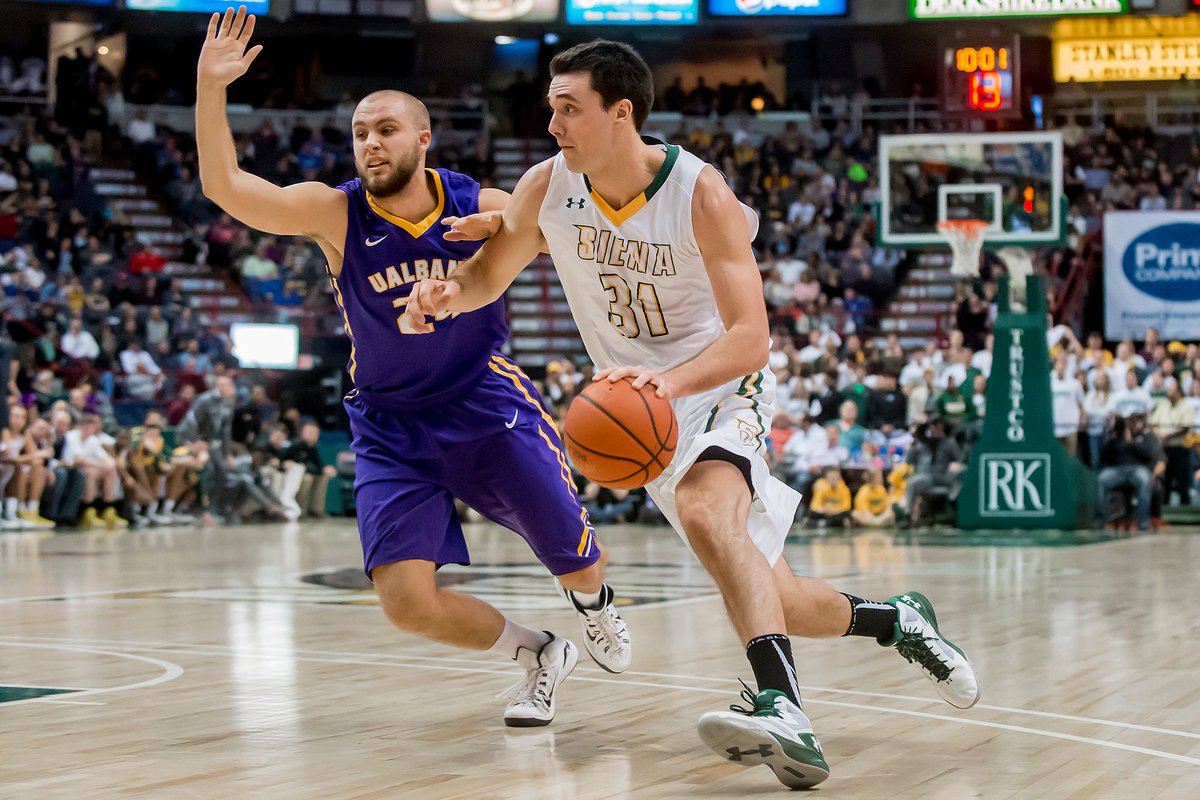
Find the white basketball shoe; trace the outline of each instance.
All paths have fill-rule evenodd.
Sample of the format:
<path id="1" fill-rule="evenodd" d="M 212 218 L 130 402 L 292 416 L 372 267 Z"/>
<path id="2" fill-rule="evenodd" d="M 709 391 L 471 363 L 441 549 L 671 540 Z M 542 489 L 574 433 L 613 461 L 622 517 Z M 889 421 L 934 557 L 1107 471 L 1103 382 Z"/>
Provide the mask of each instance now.
<path id="1" fill-rule="evenodd" d="M 622 673 L 630 667 L 632 656 L 631 644 L 626 624 L 614 607 L 614 591 L 605 583 L 602 588 L 600 606 L 596 609 L 586 608 L 579 603 L 573 592 L 564 588 L 556 577 L 554 583 L 559 593 L 568 600 L 580 617 L 586 651 L 601 668 L 611 673 Z"/>
<path id="2" fill-rule="evenodd" d="M 940 634 L 933 606 L 925 596 L 915 591 L 889 598 L 886 602 L 896 607 L 898 614 L 894 639 L 882 645 L 894 648 L 908 661 L 917 665 L 932 683 L 943 700 L 956 708 L 967 709 L 976 704 L 981 696 L 977 677 L 965 653 L 952 642 Z"/>
<path id="3" fill-rule="evenodd" d="M 528 669 L 525 678 L 497 696 L 510 700 L 504 715 L 505 724 L 510 727 L 538 727 L 547 725 L 554 719 L 556 690 L 576 666 L 578 655 L 577 647 L 567 640 L 547 632 L 552 638 L 537 655 L 537 666 Z"/>
<path id="4" fill-rule="evenodd" d="M 741 766 L 768 765 L 783 785 L 793 789 L 806 789 L 817 785 L 829 777 L 829 768 L 809 720 L 802 710 L 779 690 L 765 690 L 755 694 L 747 687 L 741 696 L 753 706 L 749 709 L 732 704 L 729 711 L 709 712 L 700 717 L 698 728 L 701 739 L 722 758 Z"/>

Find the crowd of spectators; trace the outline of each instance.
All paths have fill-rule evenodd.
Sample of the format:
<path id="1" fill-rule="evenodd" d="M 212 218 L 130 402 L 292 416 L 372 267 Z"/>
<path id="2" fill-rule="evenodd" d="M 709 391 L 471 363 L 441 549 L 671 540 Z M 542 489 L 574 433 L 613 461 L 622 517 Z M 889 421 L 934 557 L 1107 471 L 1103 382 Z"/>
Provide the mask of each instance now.
<path id="1" fill-rule="evenodd" d="M 768 453 L 776 475 L 805 494 L 802 515 L 815 526 L 917 524 L 951 517 L 972 444 L 977 439 L 985 412 L 1000 262 L 985 256 L 978 279 L 959 281 L 939 335 L 907 347 L 896 334 L 881 336 L 873 313 L 886 301 L 903 265 L 901 254 L 875 246 L 873 204 L 879 197 L 874 129 L 855 133 L 845 124 L 793 123 L 778 137 L 755 135 L 751 121 L 735 114 L 687 120 L 678 132 L 656 132 L 720 166 L 731 186 L 761 217 L 756 247 L 772 324 L 771 366 L 778 382 Z M 1188 505 L 1200 477 L 1200 385 L 1196 344 L 1160 343 L 1152 330 L 1139 345 L 1127 340 L 1108 350 L 1099 334 L 1090 334 L 1085 348 L 1068 325 L 1052 324 L 1049 339 L 1056 434 L 1067 449 L 1098 472 L 1100 520 L 1121 519 L 1140 528 L 1161 524 L 1161 505 L 1169 497 Z M 1064 185 L 1069 207 L 1066 245 L 1033 253 L 1033 267 L 1053 296 L 1072 274 L 1086 269 L 1085 247 L 1099 236 L 1105 211 L 1200 208 L 1200 140 L 1195 135 L 1160 137 L 1147 129 L 1110 124 L 1088 131 L 1069 118 L 1062 127 L 1066 147 Z M 563 408 L 581 377 L 564 362 L 545 378 L 549 401 Z M 586 496 L 621 519 L 639 516 L 623 493 L 603 493 L 580 478 Z"/>
<path id="2" fill-rule="evenodd" d="M 320 427 L 268 399 L 255 375 L 238 371 L 227 330 L 188 304 L 149 243 L 140 240 L 130 214 L 98 192 L 94 172 L 103 160 L 138 153 L 137 144 L 106 123 L 95 132 L 91 116 L 75 114 L 104 96 L 104 73 L 85 66 L 65 76 L 59 67 L 60 97 L 73 98 L 70 115 L 46 113 L 40 104 L 0 107 L 0 377 L 6 391 L 0 409 L 0 529 L 46 528 L 57 525 L 120 528 L 130 523 L 168 525 L 218 518 L 228 521 L 257 516 L 282 519 L 324 514 L 327 485 L 337 472 L 319 453 Z M 270 255 L 270 243 L 247 247 L 247 257 Z M 237 237 L 231 237 L 224 252 L 231 262 L 239 256 Z M 204 243 L 189 255 L 201 264 L 212 250 Z"/>
<path id="3" fill-rule="evenodd" d="M 127 117 L 109 76 L 80 55 L 59 88 L 83 98 L 77 107 L 103 110 L 100 139 L 87 145 L 95 114 L 66 117 L 14 106 L 0 125 L 0 280 L 7 372 L 10 452 L 4 524 L 170 522 L 181 508 L 238 518 L 242 512 L 285 518 L 323 509 L 325 483 L 338 473 L 315 455 L 320 428 L 299 423 L 293 409 L 281 414 L 247 375 L 238 373 L 227 333 L 185 302 L 172 276 L 157 271 L 127 214 L 97 194 L 90 173 L 100 157 L 129 158 L 184 232 L 182 261 L 230 272 L 253 302 L 332 311 L 322 256 L 309 242 L 256 235 L 221 213 L 200 192 L 192 137 L 155 126 L 140 111 Z M 836 122 L 789 123 L 779 136 L 763 136 L 741 112 L 746 97 L 763 97 L 759 86 L 734 91 L 684 92 L 684 109 L 699 97 L 729 116 L 688 117 L 680 130 L 659 132 L 720 167 L 732 187 L 762 218 L 755 244 L 774 336 L 770 362 L 778 383 L 768 454 L 776 474 L 803 492 L 813 525 L 919 523 L 952 506 L 964 465 L 985 410 L 998 264 L 985 261 L 980 279 L 960 283 L 940 337 L 916 346 L 878 332 L 878 314 L 903 276 L 904 253 L 876 246 L 873 207 L 878 198 L 877 130 Z M 1063 418 L 1056 429 L 1100 474 L 1103 487 L 1132 486 L 1139 524 L 1157 511 L 1140 494 L 1157 486 L 1190 503 L 1196 418 L 1183 419 L 1199 393 L 1194 346 L 1170 349 L 1149 338 L 1133 368 L 1124 342 L 1109 356 L 1098 341 L 1079 346 L 1067 327 L 1055 327 L 1055 414 L 1079 400 L 1075 429 Z M 1066 184 L 1070 205 L 1068 244 L 1035 256 L 1035 270 L 1053 287 L 1081 266 L 1083 241 L 1097 232 L 1105 209 L 1193 208 L 1200 199 L 1200 149 L 1192 138 L 1161 140 L 1148 131 L 1111 126 L 1087 132 L 1068 119 Z M 353 175 L 350 142 L 333 114 L 322 126 L 265 124 L 235 140 L 241 165 L 273 182 L 341 181 Z M 431 161 L 487 178 L 491 161 L 480 142 L 438 122 Z M 626 521 L 642 517 L 645 495 L 580 485 L 598 520 Z M 548 403 L 561 415 L 588 371 L 562 359 L 549 365 L 543 384 Z M 72 496 L 69 464 L 78 464 L 81 510 L 61 507 Z M 69 434 L 81 437 L 62 460 Z"/>

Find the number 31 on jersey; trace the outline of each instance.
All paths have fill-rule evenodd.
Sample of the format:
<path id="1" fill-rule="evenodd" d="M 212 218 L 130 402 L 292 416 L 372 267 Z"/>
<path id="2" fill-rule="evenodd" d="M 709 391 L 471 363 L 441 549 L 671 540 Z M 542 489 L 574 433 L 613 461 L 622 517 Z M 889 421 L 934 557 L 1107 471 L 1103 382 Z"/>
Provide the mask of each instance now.
<path id="1" fill-rule="evenodd" d="M 645 326 L 651 337 L 663 336 L 669 332 L 654 285 L 647 282 L 638 282 L 633 290 L 621 275 L 613 273 L 606 273 L 599 276 L 601 284 L 609 298 L 609 308 L 608 317 L 611 324 L 626 338 L 636 338 L 643 332 L 633 305 L 635 300 L 640 307 Z"/>

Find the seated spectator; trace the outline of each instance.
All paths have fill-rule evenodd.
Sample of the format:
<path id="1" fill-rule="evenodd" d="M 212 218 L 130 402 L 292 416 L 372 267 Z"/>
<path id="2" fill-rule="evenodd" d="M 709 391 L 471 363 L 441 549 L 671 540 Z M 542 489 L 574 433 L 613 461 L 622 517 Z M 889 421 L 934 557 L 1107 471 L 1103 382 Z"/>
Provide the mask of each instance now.
<path id="1" fill-rule="evenodd" d="M 1055 360 L 1050 380 L 1054 434 L 1057 440 L 1071 456 L 1076 456 L 1079 430 L 1085 425 L 1086 417 L 1084 409 L 1085 397 L 1082 385 L 1074 376 L 1068 373 L 1069 357 L 1066 353 L 1060 353 Z"/>
<path id="2" fill-rule="evenodd" d="M 1100 456 L 1107 439 L 1107 434 L 1113 420 L 1109 373 L 1105 370 L 1100 370 L 1095 373 L 1095 381 L 1093 387 L 1086 393 L 1084 403 L 1085 430 L 1087 437 L 1087 463 L 1094 470 L 1100 470 Z"/>
<path id="3" fill-rule="evenodd" d="M 200 350 L 200 342 L 198 338 L 193 337 L 187 339 L 182 350 L 176 357 L 176 369 L 184 372 L 204 374 L 212 371 L 212 362 L 209 356 Z"/>
<path id="4" fill-rule="evenodd" d="M 867 433 L 866 429 L 858 423 L 859 410 L 858 405 L 854 400 L 845 400 L 840 407 L 839 419 L 836 424 L 839 434 L 838 445 L 848 451 L 851 461 L 855 460 L 860 456 Z"/>
<path id="5" fill-rule="evenodd" d="M 144 526 L 149 524 L 168 525 L 175 521 L 167 514 L 160 514 L 161 488 L 171 469 L 161 430 L 157 425 L 147 424 L 128 437 L 125 447 L 118 447 L 118 464 L 131 508 L 135 525 Z"/>
<path id="6" fill-rule="evenodd" d="M 66 432 L 61 460 L 66 467 L 81 469 L 85 478 L 82 498 L 85 508 L 79 525 L 86 530 L 102 523 L 111 529 L 128 527 L 128 522 L 119 516 L 115 504 L 119 500 L 120 482 L 116 459 L 110 449 L 115 443 L 114 439 L 101 432 L 99 417 L 94 414 L 84 414 L 78 427 Z"/>
<path id="7" fill-rule="evenodd" d="M 81 319 L 76 318 L 71 320 L 67 333 L 62 336 L 59 345 L 60 351 L 70 359 L 77 361 L 88 361 L 96 359 L 100 352 L 99 344 L 91 333 L 83 328 L 83 323 Z"/>
<path id="8" fill-rule="evenodd" d="M 830 425 L 824 428 L 814 424 L 805 435 L 795 434 L 788 443 L 797 442 L 788 451 L 788 469 L 791 475 L 789 484 L 807 498 L 810 488 L 826 468 L 841 466 L 849 461 L 849 451 L 838 444 L 841 433 L 837 425 Z M 802 425 L 809 423 L 806 417 Z"/>
<path id="9" fill-rule="evenodd" d="M 120 364 L 125 376 L 125 392 L 131 397 L 142 400 L 153 400 L 162 384 L 163 376 L 162 369 L 156 364 L 151 354 L 142 349 L 141 341 L 133 337 L 128 343 L 127 348 L 120 353 Z"/>
<path id="10" fill-rule="evenodd" d="M 1166 466 L 1163 494 L 1164 501 L 1169 500 L 1172 492 L 1178 492 L 1180 505 L 1190 505 L 1192 485 L 1191 449 L 1188 445 L 1187 439 L 1196 421 L 1192 405 L 1185 401 L 1177 380 L 1172 378 L 1167 381 L 1165 398 L 1156 404 L 1149 421 L 1155 435 L 1160 441 L 1165 452 Z"/>
<path id="11" fill-rule="evenodd" d="M 233 446 L 233 455 L 227 475 L 229 496 L 230 522 L 236 524 L 248 516 L 255 516 L 271 520 L 291 520 L 292 518 L 280 503 L 279 499 L 266 485 L 253 464 L 253 456 L 243 444 L 236 442 Z"/>
<path id="12" fill-rule="evenodd" d="M 896 520 L 907 520 L 907 509 L 906 498 L 908 481 L 913 471 L 912 463 L 905 461 L 896 464 L 892 467 L 888 475 L 889 497 L 896 515 Z"/>
<path id="13" fill-rule="evenodd" d="M 1124 386 L 1113 393 L 1110 403 L 1112 413 L 1119 418 L 1127 418 L 1135 414 L 1147 416 L 1151 413 L 1154 403 L 1149 391 L 1139 384 L 1137 373 L 1135 369 L 1131 368 L 1124 371 L 1123 378 Z"/>
<path id="14" fill-rule="evenodd" d="M 856 289 L 846 286 L 843 297 L 843 306 L 854 324 L 854 330 L 860 332 L 865 329 L 869 318 L 873 315 L 874 306 L 870 297 L 864 294 L 860 294 Z"/>
<path id="15" fill-rule="evenodd" d="M 862 485 L 855 494 L 852 518 L 856 525 L 864 527 L 882 527 L 894 524 L 895 518 L 890 495 L 884 484 L 882 469 L 876 467 L 869 470 L 867 482 Z"/>
<path id="16" fill-rule="evenodd" d="M 258 242 L 253 252 L 243 258 L 240 263 L 239 270 L 247 290 L 255 300 L 260 298 L 258 286 L 266 281 L 278 280 L 280 276 L 278 265 L 267 256 L 270 246 L 269 240 L 263 239 Z"/>
<path id="17" fill-rule="evenodd" d="M 977 418 L 974 404 L 966 398 L 952 379 L 948 379 L 945 390 L 937 398 L 935 405 L 936 413 L 945 423 L 947 429 L 953 431 L 961 427 L 966 423 L 974 422 Z"/>
<path id="18" fill-rule="evenodd" d="M 169 322 L 164 318 L 162 306 L 152 305 L 149 310 L 149 314 L 145 324 L 145 341 L 147 349 L 154 350 L 161 342 L 169 340 L 170 330 Z"/>
<path id="19" fill-rule="evenodd" d="M 39 515 L 40 502 L 46 482 L 46 464 L 53 452 L 35 442 L 28 423 L 29 412 L 23 405 L 12 405 L 9 409 L 9 424 L 0 432 L 3 448 L 0 458 L 5 474 L 10 475 L 4 494 L 4 523 L 10 527 L 31 527 L 54 528 L 54 522 Z"/>
<path id="20" fill-rule="evenodd" d="M 907 410 L 908 398 L 897 386 L 896 374 L 885 371 L 877 375 L 875 387 L 870 396 L 867 417 L 872 428 L 878 430 L 886 446 L 894 446 L 901 442 L 906 442 L 911 439 L 907 427 Z"/>
<path id="21" fill-rule="evenodd" d="M 159 516 L 168 519 L 174 524 L 192 524 L 197 520 L 192 514 L 182 513 L 178 510 L 189 506 L 193 511 L 208 514 L 207 507 L 208 500 L 202 479 L 209 459 L 207 442 L 200 440 L 178 445 L 171 451 L 165 496 L 161 503 Z"/>
<path id="22" fill-rule="evenodd" d="M 47 442 L 53 453 L 47 463 L 47 483 L 49 490 L 44 506 L 44 516 L 59 525 L 74 524 L 77 518 L 84 485 L 84 474 L 81 470 L 66 464 L 61 461 L 67 434 L 73 426 L 73 417 L 64 407 L 51 410 L 51 421 L 47 430 L 40 430 L 39 421 L 34 424 L 35 442 Z"/>
<path id="23" fill-rule="evenodd" d="M 48 411 L 54 402 L 63 397 L 56 389 L 54 373 L 49 370 L 42 370 L 37 373 L 32 385 L 35 403 L 34 410 L 35 414 Z"/>
<path id="24" fill-rule="evenodd" d="M 925 424 L 915 437 L 913 446 L 908 453 L 908 460 L 914 469 L 908 481 L 905 500 L 909 523 L 915 525 L 922 521 L 924 509 L 931 497 L 940 496 L 952 501 L 956 498 L 961 484 L 961 475 L 965 468 L 966 454 L 955 438 L 947 433 L 947 426 L 941 418 L 935 417 Z"/>
<path id="25" fill-rule="evenodd" d="M 309 420 L 301 424 L 299 441 L 293 442 L 288 449 L 284 463 L 285 481 L 280 500 L 290 519 L 305 514 L 318 518 L 324 516 L 328 480 L 336 475 L 336 469 L 331 465 L 323 465 L 317 449 L 321 429 L 315 421 Z"/>
<path id="26" fill-rule="evenodd" d="M 1106 444 L 1101 457 L 1101 469 L 1098 480 L 1101 491 L 1100 509 L 1106 520 L 1116 489 L 1129 488 L 1135 492 L 1135 516 L 1138 530 L 1144 531 L 1150 528 L 1153 482 L 1157 471 L 1165 471 L 1166 460 L 1160 441 L 1147 426 L 1145 413 L 1135 412 L 1126 419 L 1118 419 L 1115 424 L 1112 437 Z"/>
<path id="27" fill-rule="evenodd" d="M 257 453 L 260 473 L 264 484 L 276 497 L 282 498 L 285 478 L 284 464 L 290 444 L 287 427 L 281 424 L 277 423 L 272 425 L 264 443 L 257 448 Z M 297 518 L 299 514 L 289 514 L 289 519 Z"/>
<path id="28" fill-rule="evenodd" d="M 844 526 L 849 524 L 852 505 L 850 491 L 843 479 L 840 469 L 836 467 L 827 467 L 822 472 L 822 477 L 816 480 L 813 486 L 813 494 L 809 509 L 809 516 L 815 520 L 819 528 Z"/>

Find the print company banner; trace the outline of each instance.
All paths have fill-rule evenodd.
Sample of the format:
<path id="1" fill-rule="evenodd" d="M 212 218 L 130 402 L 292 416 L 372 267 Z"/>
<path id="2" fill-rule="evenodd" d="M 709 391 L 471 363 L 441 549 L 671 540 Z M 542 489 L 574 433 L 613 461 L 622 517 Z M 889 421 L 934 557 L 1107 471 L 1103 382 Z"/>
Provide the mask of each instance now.
<path id="1" fill-rule="evenodd" d="M 1200 331 L 1200 212 L 1126 212 L 1105 213 L 1104 223 L 1105 333 L 1107 339 L 1141 338 L 1148 327 L 1155 327 L 1166 339 L 1195 339 Z"/>

